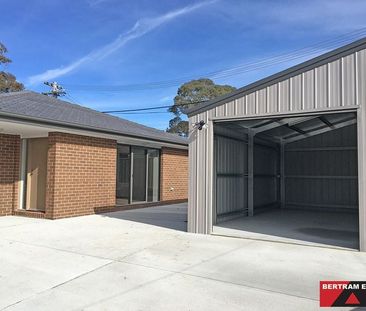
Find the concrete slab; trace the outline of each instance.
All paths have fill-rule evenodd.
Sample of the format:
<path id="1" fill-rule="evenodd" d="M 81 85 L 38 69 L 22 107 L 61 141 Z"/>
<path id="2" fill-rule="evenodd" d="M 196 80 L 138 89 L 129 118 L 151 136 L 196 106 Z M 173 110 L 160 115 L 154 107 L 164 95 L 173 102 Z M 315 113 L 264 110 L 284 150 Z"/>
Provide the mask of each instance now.
<path id="1" fill-rule="evenodd" d="M 242 287 L 235 284 L 225 283 L 208 279 L 176 274 L 171 277 L 161 279 L 142 287 L 136 289 L 130 293 L 117 295 L 101 301 L 95 305 L 87 306 L 84 310 L 120 310 L 121 306 L 125 310 L 213 310 L 222 311 L 251 310 L 255 311 L 272 310 L 276 310 L 281 311 L 286 309 L 291 310 L 313 310 L 317 308 L 317 301 L 310 300 L 286 295 L 281 295 L 271 292 L 249 288 Z"/>
<path id="2" fill-rule="evenodd" d="M 26 244 L 19 242 L 13 242 L 0 239 L 0 311 L 3 308 L 34 296 L 35 294 L 40 293 L 89 272 L 101 267 L 111 262 L 111 261 L 58 250 L 44 248 Z"/>
<path id="3" fill-rule="evenodd" d="M 115 262 L 92 271 L 94 273 L 88 273 L 76 278 L 70 282 L 66 282 L 39 294 L 24 300 L 8 309 L 11 310 L 61 310 L 80 310 L 100 303 L 113 297 L 129 293 L 140 287 L 165 277 L 170 273 L 153 269 Z M 125 306 L 120 306 L 120 309 L 125 309 Z"/>
<path id="4" fill-rule="evenodd" d="M 245 245 L 252 242 L 245 240 L 221 238 L 212 238 L 212 236 L 188 234 L 184 236 L 177 236 L 176 238 L 167 240 L 128 256 L 123 259 L 124 262 L 132 263 L 162 269 L 168 269 L 174 271 L 180 271 L 183 269 L 197 265 L 216 257 L 241 248 Z"/>
<path id="5" fill-rule="evenodd" d="M 261 243 L 249 243 L 243 247 L 201 264 L 193 267 L 188 270 L 189 274 L 202 276 L 248 286 L 253 286 L 257 288 L 266 289 L 272 291 L 276 287 L 276 292 L 311 299 L 318 299 L 319 293 L 318 285 L 320 280 L 366 280 L 366 254 L 329 249 L 317 248 L 277 243 L 263 242 Z M 347 262 L 352 262 L 352 266 L 348 266 Z"/>
<path id="6" fill-rule="evenodd" d="M 14 241 L 21 241 L 40 246 L 80 253 L 97 257 L 118 259 L 134 253 L 140 250 L 153 245 L 167 239 L 172 238 L 178 233 L 174 230 L 170 230 L 140 223 L 111 217 L 103 215 L 94 215 L 90 216 L 78 217 L 52 221 L 46 220 L 40 223 L 25 226 L 20 229 L 19 227 L 7 227 L 0 230 L 2 238 Z"/>
<path id="7" fill-rule="evenodd" d="M 14 217 L 8 216 L 10 217 L 0 217 L 0 228 L 3 228 L 16 226 L 21 225 L 23 226 L 29 224 L 39 223 L 43 223 L 44 221 L 44 219 L 40 219 L 23 217 Z"/>
<path id="8" fill-rule="evenodd" d="M 213 233 L 218 235 L 283 242 L 311 245 L 326 246 L 353 249 L 359 249 L 358 218 L 358 213 L 325 212 L 306 210 L 284 209 L 272 209 L 268 211 L 256 214 L 252 217 L 242 217 L 220 223 L 213 227 Z"/>
<path id="9" fill-rule="evenodd" d="M 22 225 L 0 227 L 0 310 L 151 310 L 318 310 L 318 288 L 320 280 L 366 280 L 366 254 L 351 251 L 212 236 L 197 235 L 181 232 L 186 206 L 172 206 L 147 209 L 50 221 L 21 218 Z M 1 223 L 17 224 L 19 217 L 3 217 Z"/>

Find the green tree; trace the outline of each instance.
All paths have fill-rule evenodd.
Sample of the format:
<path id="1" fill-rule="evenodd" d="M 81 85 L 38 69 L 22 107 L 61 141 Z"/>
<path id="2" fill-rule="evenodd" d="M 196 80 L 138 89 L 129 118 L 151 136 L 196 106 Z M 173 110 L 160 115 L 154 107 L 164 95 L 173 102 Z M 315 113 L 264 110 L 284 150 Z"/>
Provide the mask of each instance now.
<path id="1" fill-rule="evenodd" d="M 24 85 L 16 80 L 16 77 L 12 74 L 8 72 L 4 71 L 0 71 L 0 93 L 9 92 L 20 91 L 24 89 Z M 8 52 L 6 47 L 0 42 L 0 65 L 5 66 L 10 63 L 11 63 L 11 59 L 10 59 L 4 55 Z"/>
<path id="2" fill-rule="evenodd" d="M 232 92 L 237 88 L 227 85 L 219 85 L 215 84 L 212 80 L 205 78 L 201 78 L 203 79 L 193 80 L 184 84 L 180 86 L 174 99 L 174 104 L 167 111 L 174 113 L 175 117 L 169 121 L 169 128 L 165 131 L 172 133 L 176 133 L 182 136 L 187 136 L 189 128 L 188 121 L 182 120 L 181 116 L 186 108 L 194 106 L 200 103 L 226 94 Z"/>

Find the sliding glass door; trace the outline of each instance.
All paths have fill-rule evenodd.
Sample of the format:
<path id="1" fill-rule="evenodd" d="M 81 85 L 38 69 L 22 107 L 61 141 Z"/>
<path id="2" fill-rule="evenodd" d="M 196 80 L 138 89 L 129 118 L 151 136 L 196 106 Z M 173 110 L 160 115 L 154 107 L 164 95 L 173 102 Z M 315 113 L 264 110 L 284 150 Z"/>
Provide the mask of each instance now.
<path id="1" fill-rule="evenodd" d="M 123 205 L 134 203 L 154 202 L 159 200 L 160 180 L 160 154 L 159 150 L 140 147 L 118 145 L 117 172 L 117 200 L 118 204 Z"/>
<path id="2" fill-rule="evenodd" d="M 159 151 L 157 150 L 151 149 L 147 151 L 148 178 L 147 179 L 147 201 L 151 202 L 158 201 L 159 199 L 159 183 L 160 173 L 159 175 L 160 167 L 160 162 Z"/>
<path id="3" fill-rule="evenodd" d="M 133 182 L 132 191 L 132 203 L 146 202 L 146 169 L 147 165 L 146 160 L 146 149 L 138 147 L 131 147 L 133 163 L 132 165 L 133 169 L 132 174 L 132 184 Z"/>
<path id="4" fill-rule="evenodd" d="M 117 176 L 116 191 L 117 191 L 116 195 L 118 200 L 118 204 L 125 205 L 130 203 L 130 178 L 131 164 L 130 147 L 128 146 L 118 145 L 117 160 Z"/>

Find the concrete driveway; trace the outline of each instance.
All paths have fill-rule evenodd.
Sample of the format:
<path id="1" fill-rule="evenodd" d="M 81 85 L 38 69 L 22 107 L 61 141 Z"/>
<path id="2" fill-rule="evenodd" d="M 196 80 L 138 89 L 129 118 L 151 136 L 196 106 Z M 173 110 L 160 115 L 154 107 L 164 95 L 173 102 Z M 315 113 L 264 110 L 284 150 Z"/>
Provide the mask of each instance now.
<path id="1" fill-rule="evenodd" d="M 0 310 L 201 310 L 318 310 L 319 280 L 366 280 L 366 254 L 352 251 L 212 236 L 186 234 L 186 204 L 168 206 L 65 219 L 55 221 L 15 217 L 0 217 Z"/>

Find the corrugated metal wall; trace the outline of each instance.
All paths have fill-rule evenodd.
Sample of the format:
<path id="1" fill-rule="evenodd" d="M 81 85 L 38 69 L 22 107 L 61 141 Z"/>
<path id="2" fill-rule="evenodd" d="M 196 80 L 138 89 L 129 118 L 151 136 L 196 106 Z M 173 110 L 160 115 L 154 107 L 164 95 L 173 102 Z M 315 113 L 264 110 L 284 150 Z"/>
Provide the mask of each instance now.
<path id="1" fill-rule="evenodd" d="M 286 207 L 296 208 L 327 209 L 357 210 L 358 206 L 357 151 L 357 128 L 355 124 L 344 128 L 339 129 L 292 143 L 286 145 L 285 150 L 285 189 Z"/>
<path id="2" fill-rule="evenodd" d="M 247 140 L 231 138 L 219 134 L 215 134 L 214 139 L 214 191 L 215 199 L 213 202 L 215 208 L 213 213 L 214 219 L 214 223 L 225 221 L 233 217 L 244 216 L 248 216 L 248 144 Z M 279 149 L 275 147 L 261 143 L 254 142 L 254 212 L 255 214 L 259 209 L 268 208 L 275 204 L 279 205 Z"/>
<path id="3" fill-rule="evenodd" d="M 357 211 L 358 203 L 357 154 L 357 126 L 353 125 L 285 145 L 285 202 L 284 207 L 289 208 L 332 210 L 352 210 Z M 213 214 L 215 224 L 235 217 L 248 215 L 248 153 L 247 140 L 228 137 L 234 133 L 228 132 L 226 137 L 215 133 L 214 140 L 214 202 L 215 206 Z M 254 141 L 254 215 L 265 208 L 280 207 L 280 146 L 268 145 Z"/>
<path id="4" fill-rule="evenodd" d="M 260 209 L 272 207 L 275 204 L 279 204 L 279 149 L 261 144 L 257 144 L 254 141 L 254 215 Z"/>
<path id="5" fill-rule="evenodd" d="M 229 216 L 234 216 L 235 214 L 247 212 L 247 160 L 247 144 L 245 141 L 224 137 L 226 136 L 215 135 L 214 142 L 215 156 L 214 154 L 215 169 L 214 169 L 216 178 L 214 182 L 215 184 L 215 188 L 216 200 L 213 202 L 216 203 L 216 213 L 213 214 L 217 216 L 217 223 L 225 219 Z"/>
<path id="6" fill-rule="evenodd" d="M 356 68 L 359 62 L 365 61 L 366 55 L 365 49 L 361 51 L 347 56 L 272 85 L 266 87 L 215 108 L 214 117 L 227 117 L 270 114 L 284 112 L 293 112 L 350 106 L 357 105 L 357 101 L 361 91 L 356 88 L 356 84 L 359 72 Z"/>
<path id="7" fill-rule="evenodd" d="M 242 97 L 202 113 L 190 117 L 191 130 L 189 147 L 190 169 L 188 224 L 188 231 L 200 233 L 210 233 L 212 228 L 213 184 L 213 120 L 228 120 L 232 117 L 238 118 L 257 117 L 269 117 L 284 114 L 294 114 L 319 111 L 323 112 L 349 108 L 357 108 L 360 103 L 366 103 L 366 94 L 365 90 L 366 80 L 366 50 L 362 50 L 330 62 L 321 66 L 283 80 L 248 94 L 244 94 Z M 191 124 L 203 120 L 208 124 L 208 128 L 200 131 L 193 128 Z"/>

